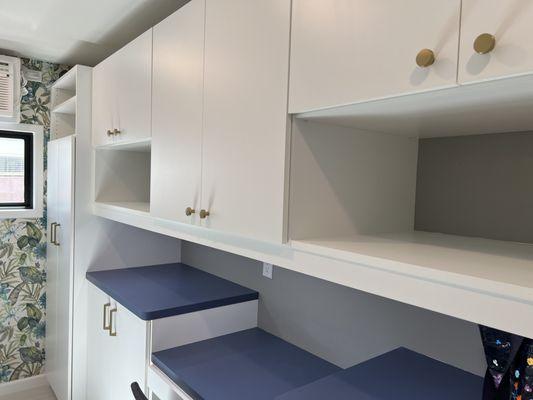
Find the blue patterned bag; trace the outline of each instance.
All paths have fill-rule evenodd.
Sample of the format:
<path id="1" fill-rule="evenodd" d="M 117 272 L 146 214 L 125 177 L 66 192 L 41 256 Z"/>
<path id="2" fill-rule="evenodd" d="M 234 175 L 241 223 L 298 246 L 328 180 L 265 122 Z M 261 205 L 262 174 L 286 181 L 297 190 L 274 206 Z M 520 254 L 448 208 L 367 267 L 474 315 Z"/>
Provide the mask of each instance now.
<path id="1" fill-rule="evenodd" d="M 480 330 L 488 366 L 485 378 L 483 400 L 533 400 L 533 340 L 488 327 L 480 326 Z"/>

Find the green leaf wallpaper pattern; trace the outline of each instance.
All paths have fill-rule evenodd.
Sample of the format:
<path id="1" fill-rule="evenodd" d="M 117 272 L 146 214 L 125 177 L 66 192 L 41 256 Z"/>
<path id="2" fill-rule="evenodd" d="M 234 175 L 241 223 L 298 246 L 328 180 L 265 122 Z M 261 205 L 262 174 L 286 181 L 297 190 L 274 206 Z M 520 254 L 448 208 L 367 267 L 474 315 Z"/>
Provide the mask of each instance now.
<path id="1" fill-rule="evenodd" d="M 44 367 L 45 357 L 44 343 L 45 339 L 46 275 L 46 203 L 45 199 L 45 217 L 38 219 L 0 219 L 0 382 L 7 382 L 40 374 Z M 66 66 L 30 59 L 22 59 L 23 68 L 42 72 L 42 82 L 27 82 L 23 80 L 21 106 L 21 123 L 43 125 L 45 134 L 45 177 L 46 175 L 46 145 L 50 136 L 50 105 L 51 99 L 50 86 L 70 68 Z"/>

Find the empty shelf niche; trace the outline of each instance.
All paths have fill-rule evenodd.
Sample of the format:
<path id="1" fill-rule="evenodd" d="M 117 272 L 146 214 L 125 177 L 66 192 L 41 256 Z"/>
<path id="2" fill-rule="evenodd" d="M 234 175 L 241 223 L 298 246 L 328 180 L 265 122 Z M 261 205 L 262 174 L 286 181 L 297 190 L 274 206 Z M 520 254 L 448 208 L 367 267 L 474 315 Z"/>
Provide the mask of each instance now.
<path id="1" fill-rule="evenodd" d="M 144 214 L 149 212 L 150 196 L 150 175 L 151 153 L 149 147 L 141 148 L 129 148 L 124 149 L 102 148 L 95 150 L 95 201 L 100 204 L 119 209 L 124 209 Z"/>
<path id="2" fill-rule="evenodd" d="M 448 282 L 504 294 L 509 293 L 529 301 L 533 299 L 533 189 L 533 133 L 525 132 L 426 138 L 420 139 L 415 135 L 379 133 L 296 119 L 292 139 L 289 237 L 295 248 L 357 263 Z"/>

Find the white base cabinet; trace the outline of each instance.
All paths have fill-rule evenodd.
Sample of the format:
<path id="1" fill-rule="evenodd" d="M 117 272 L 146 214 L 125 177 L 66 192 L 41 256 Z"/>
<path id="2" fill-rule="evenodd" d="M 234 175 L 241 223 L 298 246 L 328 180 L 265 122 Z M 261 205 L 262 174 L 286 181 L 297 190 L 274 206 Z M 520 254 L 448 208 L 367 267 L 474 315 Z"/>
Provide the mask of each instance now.
<path id="1" fill-rule="evenodd" d="M 127 400 L 132 398 L 130 387 L 131 382 L 138 382 L 141 388 L 145 388 L 146 381 L 147 343 L 150 323 L 141 320 L 101 291 L 89 284 L 88 339 L 88 361 L 87 400 Z"/>
<path id="2" fill-rule="evenodd" d="M 154 390 L 159 390 L 158 397 L 168 389 L 162 385 L 154 380 L 151 388 L 147 378 L 151 361 L 151 353 L 247 329 L 257 327 L 257 316 L 258 300 L 249 301 L 150 321 L 143 321 L 119 303 L 92 284 L 89 284 L 88 305 L 88 340 L 87 369 L 87 400 L 132 400 L 130 385 L 136 381 L 148 396 Z"/>

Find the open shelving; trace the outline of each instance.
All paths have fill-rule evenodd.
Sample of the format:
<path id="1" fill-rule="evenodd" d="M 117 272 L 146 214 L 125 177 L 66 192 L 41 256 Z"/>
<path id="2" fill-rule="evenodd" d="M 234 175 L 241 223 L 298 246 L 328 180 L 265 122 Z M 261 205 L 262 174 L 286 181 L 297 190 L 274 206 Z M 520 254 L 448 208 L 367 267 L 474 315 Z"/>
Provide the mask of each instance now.
<path id="1" fill-rule="evenodd" d="M 76 95 L 77 87 L 77 68 L 73 67 L 54 83 L 51 89 L 51 133 L 52 139 L 56 139 L 75 134 L 76 130 L 77 99 Z"/>
<path id="2" fill-rule="evenodd" d="M 76 96 L 74 95 L 56 106 L 52 110 L 53 113 L 68 114 L 74 115 L 76 111 Z"/>
<path id="3" fill-rule="evenodd" d="M 148 215 L 150 210 L 150 177 L 151 155 L 151 143 L 149 139 L 132 141 L 121 141 L 95 147 L 95 205 L 105 210 L 129 212 L 135 215 Z"/>
<path id="4" fill-rule="evenodd" d="M 457 302 L 473 302 L 472 292 L 486 297 L 476 307 L 494 307 L 495 298 L 516 302 L 527 308 L 533 305 L 533 225 L 530 213 L 533 196 L 528 183 L 533 176 L 530 150 L 533 146 L 533 119 L 530 112 L 533 101 L 530 89 L 533 76 L 524 76 L 511 79 L 375 101 L 297 115 L 293 124 L 289 218 L 289 238 L 291 247 L 296 251 L 343 263 L 354 265 L 354 274 L 362 274 L 356 265 L 364 266 L 388 275 L 397 287 L 381 290 L 384 281 L 368 282 L 365 290 L 392 298 L 404 297 L 409 303 L 424 307 L 431 303 L 423 289 L 415 293 L 409 283 L 413 279 L 448 288 L 449 297 L 439 300 L 438 309 L 463 318 Z M 510 332 L 516 325 L 495 316 L 488 324 Z M 346 274 L 346 269 L 340 268 L 331 274 Z M 526 329 L 526 336 L 533 336 L 533 326 Z"/>

